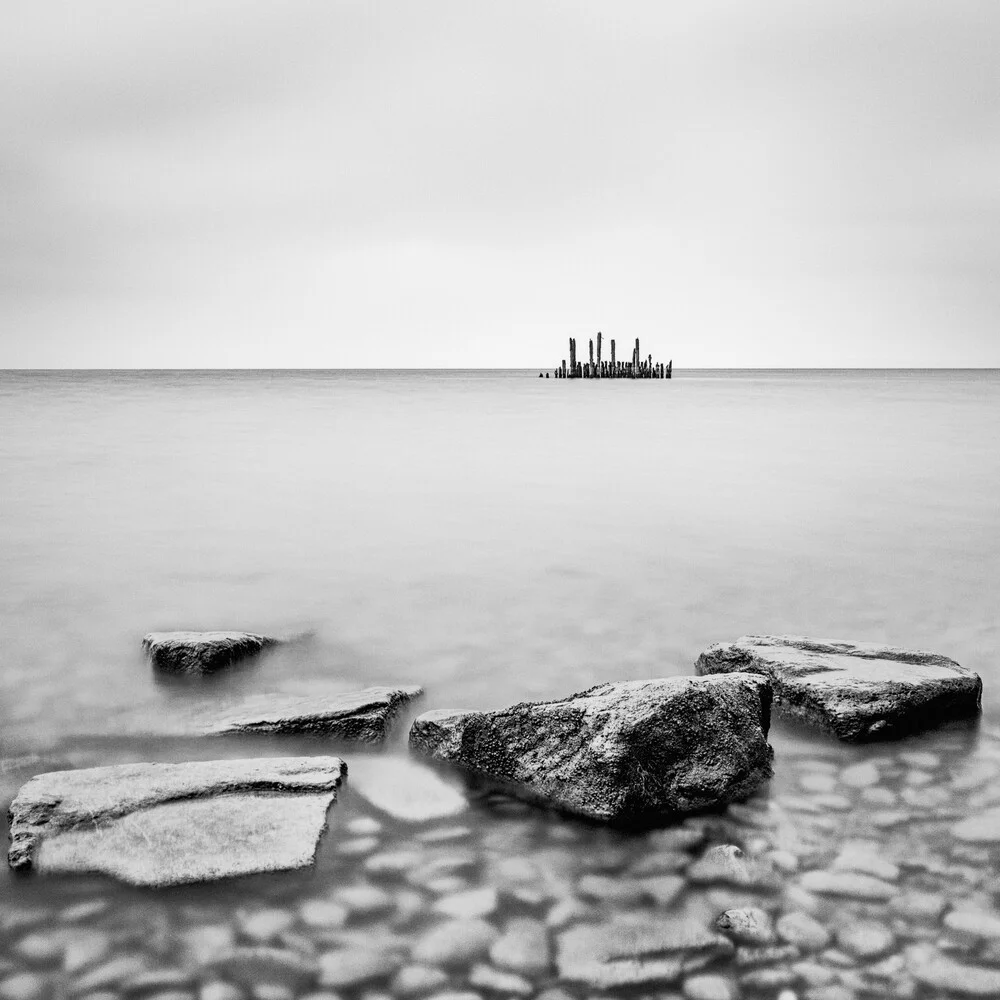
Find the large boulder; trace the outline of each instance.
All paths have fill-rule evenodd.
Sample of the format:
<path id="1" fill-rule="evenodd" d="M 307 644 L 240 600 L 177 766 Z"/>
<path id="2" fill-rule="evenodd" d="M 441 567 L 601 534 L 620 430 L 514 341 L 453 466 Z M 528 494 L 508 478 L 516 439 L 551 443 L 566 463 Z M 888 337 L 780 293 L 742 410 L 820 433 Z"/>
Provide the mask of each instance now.
<path id="1" fill-rule="evenodd" d="M 753 672 L 771 679 L 777 712 L 812 723 L 845 741 L 863 741 L 898 737 L 936 724 L 944 719 L 978 714 L 980 709 L 982 682 L 976 673 L 941 655 L 873 644 L 815 640 L 805 637 L 744 635 L 734 643 L 713 645 L 698 657 L 696 668 L 700 675 Z"/>
<path id="2" fill-rule="evenodd" d="M 745 798 L 771 775 L 772 751 L 766 740 L 769 722 L 770 684 L 764 677 L 748 674 L 709 678 L 674 678 L 604 684 L 557 701 L 519 704 L 501 711 L 433 711 L 417 717 L 410 730 L 411 749 L 439 760 L 454 762 L 489 778 L 526 799 L 598 820 L 619 821 L 692 812 Z"/>
<path id="3" fill-rule="evenodd" d="M 273 637 L 238 631 L 173 631 L 148 633 L 142 640 L 142 645 L 154 667 L 166 673 L 184 675 L 201 675 L 212 674 L 237 662 L 257 654 L 267 647 L 275 645 L 281 640 Z"/>
<path id="4" fill-rule="evenodd" d="M 104 873 L 135 885 L 162 886 L 218 879 L 238 875 L 302 868 L 312 863 L 346 767 L 336 756 L 188 762 L 177 764 L 145 763 L 43 773 L 25 783 L 11 805 L 9 864 L 14 870 L 44 873 Z"/>

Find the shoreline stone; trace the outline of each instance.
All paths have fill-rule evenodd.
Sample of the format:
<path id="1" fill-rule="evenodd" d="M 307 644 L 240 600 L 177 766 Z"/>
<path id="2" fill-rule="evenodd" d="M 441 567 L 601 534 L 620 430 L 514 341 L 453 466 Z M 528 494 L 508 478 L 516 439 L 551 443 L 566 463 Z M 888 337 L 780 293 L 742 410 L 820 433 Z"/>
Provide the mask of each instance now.
<path id="1" fill-rule="evenodd" d="M 856 742 L 895 738 L 934 726 L 946 719 L 971 716 L 980 713 L 982 682 L 976 673 L 941 655 L 873 644 L 818 640 L 794 636 L 746 635 L 732 643 L 715 644 L 700 655 L 695 666 L 699 675 L 753 672 L 767 677 L 773 682 L 776 711 L 809 722 L 845 741 Z"/>
<path id="2" fill-rule="evenodd" d="M 164 886 L 306 867 L 312 863 L 346 767 L 336 756 L 208 761 L 173 764 L 131 764 L 40 774 L 24 785 L 10 807 L 9 867 L 22 873 L 32 869 L 42 874 L 101 872 L 135 885 Z"/>
<path id="3" fill-rule="evenodd" d="M 201 676 L 212 674 L 258 654 L 267 648 L 280 644 L 281 640 L 274 637 L 239 631 L 171 631 L 149 633 L 142 639 L 142 646 L 153 666 L 164 673 L 188 676 Z"/>
<path id="4" fill-rule="evenodd" d="M 748 674 L 709 678 L 673 678 L 605 684 L 557 701 L 519 704 L 496 712 L 432 711 L 418 717 L 410 728 L 410 748 L 438 760 L 456 763 L 495 782 L 522 798 L 601 821 L 620 821 L 694 812 L 745 798 L 770 777 L 773 752 L 766 739 L 769 722 L 770 684 L 764 677 Z"/>

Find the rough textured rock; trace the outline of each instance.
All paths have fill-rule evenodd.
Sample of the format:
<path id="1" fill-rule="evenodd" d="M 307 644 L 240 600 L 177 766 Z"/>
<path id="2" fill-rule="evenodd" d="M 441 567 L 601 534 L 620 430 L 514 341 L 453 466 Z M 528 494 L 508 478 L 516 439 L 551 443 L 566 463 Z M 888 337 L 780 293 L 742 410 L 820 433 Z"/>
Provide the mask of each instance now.
<path id="1" fill-rule="evenodd" d="M 261 733 L 276 734 L 313 734 L 360 742 L 379 743 L 386 739 L 393 720 L 403 706 L 423 692 L 419 686 L 381 687 L 325 696 L 311 695 L 263 695 L 252 697 L 206 726 L 205 735 Z"/>
<path id="2" fill-rule="evenodd" d="M 174 738 L 260 734 L 272 735 L 313 736 L 360 743 L 378 744 L 386 739 L 398 714 L 408 702 L 422 693 L 421 687 L 409 685 L 373 687 L 354 691 L 331 690 L 330 685 L 310 683 L 290 690 L 273 690 L 207 704 L 193 705 L 186 701 L 180 705 L 158 703 L 134 708 L 111 720 L 113 734 L 144 738 L 157 737 Z"/>
<path id="3" fill-rule="evenodd" d="M 561 934 L 557 944 L 557 969 L 561 979 L 583 983 L 601 990 L 674 981 L 687 972 L 696 971 L 720 957 L 733 955 L 733 943 L 721 935 L 701 928 L 693 921 L 681 918 L 657 919 L 623 916 L 606 923 L 579 925 Z"/>
<path id="4" fill-rule="evenodd" d="M 161 886 L 306 867 L 313 861 L 320 836 L 326 828 L 326 814 L 347 768 L 336 756 L 212 761 L 175 764 L 133 764 L 40 774 L 24 785 L 11 805 L 9 865 L 16 870 L 55 873 L 103 872 L 136 885 Z"/>
<path id="5" fill-rule="evenodd" d="M 978 674 L 941 655 L 875 645 L 784 636 L 745 636 L 730 644 L 716 644 L 701 654 L 695 665 L 699 675 L 752 672 L 771 678 L 777 711 L 810 722 L 848 742 L 898 737 L 939 723 L 943 719 L 977 714 L 980 708 L 982 684 Z"/>
<path id="6" fill-rule="evenodd" d="M 771 775 L 772 750 L 765 740 L 769 723 L 770 683 L 755 674 L 706 678 L 677 678 L 604 684 L 561 700 L 522 704 L 494 712 L 429 712 L 415 719 L 410 734 L 410 748 L 435 758 L 453 762 L 490 778 L 524 798 L 595 819 L 610 821 L 696 811 L 746 797 Z"/>
<path id="7" fill-rule="evenodd" d="M 261 652 L 264 648 L 275 645 L 281 640 L 275 638 L 241 631 L 176 631 L 148 633 L 142 640 L 142 645 L 154 667 L 168 673 L 186 675 L 200 675 L 211 674 Z"/>

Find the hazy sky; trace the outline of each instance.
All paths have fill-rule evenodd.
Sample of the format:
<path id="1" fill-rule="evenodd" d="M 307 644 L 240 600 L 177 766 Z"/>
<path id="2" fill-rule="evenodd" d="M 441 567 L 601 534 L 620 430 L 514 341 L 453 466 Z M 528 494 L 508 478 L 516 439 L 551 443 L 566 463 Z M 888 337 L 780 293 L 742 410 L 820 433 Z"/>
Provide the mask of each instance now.
<path id="1" fill-rule="evenodd" d="M 231 367 L 556 366 L 570 334 L 584 341 L 598 330 L 686 366 L 1000 365 L 1000 4 L 995 0 L 711 0 L 627 2 L 298 0 L 89 0 L 85 2 L 6 3 L 0 42 L 0 367 Z"/>

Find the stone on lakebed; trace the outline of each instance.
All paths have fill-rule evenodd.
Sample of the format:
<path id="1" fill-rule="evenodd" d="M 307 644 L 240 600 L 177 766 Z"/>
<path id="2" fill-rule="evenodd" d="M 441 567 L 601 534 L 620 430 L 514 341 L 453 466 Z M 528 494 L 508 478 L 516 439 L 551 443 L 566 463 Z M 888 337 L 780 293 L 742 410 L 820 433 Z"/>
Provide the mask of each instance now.
<path id="1" fill-rule="evenodd" d="M 618 821 L 692 812 L 745 798 L 771 775 L 772 750 L 766 739 L 769 721 L 770 683 L 758 674 L 705 678 L 683 677 L 604 684 L 560 700 L 521 704 L 499 711 L 433 711 L 417 717 L 410 731 L 410 748 L 437 759 L 452 762 L 499 783 L 523 798 L 597 820 Z"/>
<path id="2" fill-rule="evenodd" d="M 148 633 L 142 640 L 142 645 L 154 667 L 167 673 L 193 676 L 211 674 L 259 653 L 265 648 L 282 643 L 282 639 L 241 631 L 173 631 Z"/>
<path id="3" fill-rule="evenodd" d="M 982 684 L 978 674 L 941 655 L 872 644 L 817 640 L 803 637 L 750 635 L 731 643 L 713 645 L 698 657 L 696 668 L 700 675 L 755 672 L 772 680 L 776 711 L 812 723 L 845 741 L 865 741 L 898 737 L 932 726 L 945 719 L 975 715 L 980 711 Z"/>
<path id="4" fill-rule="evenodd" d="M 164 886 L 306 867 L 313 862 L 329 809 L 347 768 L 336 756 L 205 761 L 174 764 L 142 763 L 43 773 L 25 783 L 11 805 L 9 864 L 13 869 L 51 874 L 101 872 L 135 885 Z"/>

